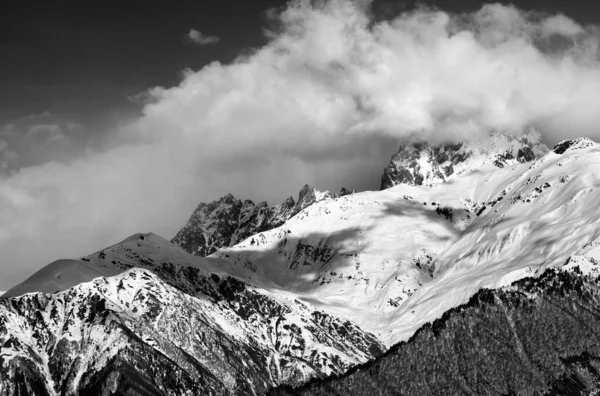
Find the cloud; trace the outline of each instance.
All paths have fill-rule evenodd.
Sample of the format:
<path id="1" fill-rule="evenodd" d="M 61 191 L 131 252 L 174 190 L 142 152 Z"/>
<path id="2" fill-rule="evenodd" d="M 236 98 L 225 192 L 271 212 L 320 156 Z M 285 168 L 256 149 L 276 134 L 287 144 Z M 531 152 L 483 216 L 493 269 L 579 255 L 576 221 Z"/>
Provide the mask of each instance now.
<path id="1" fill-rule="evenodd" d="M 203 46 L 206 45 L 217 44 L 220 40 L 219 36 L 210 35 L 206 35 L 195 29 L 190 29 L 186 36 L 188 39 L 196 44 Z"/>
<path id="2" fill-rule="evenodd" d="M 547 36 L 554 35 L 561 35 L 567 37 L 572 37 L 584 33 L 583 27 L 576 23 L 572 20 L 563 15 L 558 15 L 547 18 L 543 21 L 540 26 L 541 33 Z"/>
<path id="3" fill-rule="evenodd" d="M 42 139 L 47 143 L 52 142 L 57 140 L 66 139 L 65 135 L 64 135 L 60 126 L 55 124 L 37 124 L 29 128 L 28 132 L 25 134 L 24 139 L 34 139 L 42 136 Z"/>
<path id="4" fill-rule="evenodd" d="M 0 171 L 13 173 L 25 168 L 42 164 L 51 161 L 67 162 L 82 155 L 89 139 L 89 134 L 85 127 L 73 121 L 58 119 L 48 112 L 36 114 L 30 114 L 0 126 Z"/>
<path id="5" fill-rule="evenodd" d="M 384 20 L 374 21 L 368 3 L 333 0 L 325 2 L 293 1 L 282 12 L 271 11 L 274 21 L 268 45 L 244 54 L 230 64 L 214 62 L 197 71 L 186 70 L 179 85 L 169 88 L 155 87 L 139 97 L 144 103 L 141 117 L 107 133 L 103 148 L 86 148 L 66 161 L 53 157 L 0 176 L 0 247 L 6 267 L 1 290 L 53 259 L 89 253 L 136 232 L 154 231 L 168 238 L 174 235 L 200 200 L 211 200 L 230 191 L 241 197 L 276 202 L 297 191 L 306 182 L 321 188 L 378 188 L 381 172 L 400 140 L 415 137 L 444 141 L 478 138 L 493 129 L 515 134 L 530 126 L 542 132 L 550 142 L 579 135 L 599 139 L 600 111 L 597 95 L 600 90 L 600 68 L 598 60 L 598 27 L 582 26 L 564 16 L 546 15 L 497 4 L 487 5 L 471 13 L 458 15 L 433 9 L 417 8 Z M 61 133 L 73 140 L 68 127 L 61 127 Z"/>

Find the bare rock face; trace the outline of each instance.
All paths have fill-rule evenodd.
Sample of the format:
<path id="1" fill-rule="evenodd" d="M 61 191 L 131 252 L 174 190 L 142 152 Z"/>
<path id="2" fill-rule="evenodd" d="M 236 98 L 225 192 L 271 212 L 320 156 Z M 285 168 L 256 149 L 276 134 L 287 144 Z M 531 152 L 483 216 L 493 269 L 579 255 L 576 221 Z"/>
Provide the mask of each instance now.
<path id="1" fill-rule="evenodd" d="M 553 152 L 557 154 L 563 154 L 569 150 L 573 150 L 582 149 L 599 145 L 588 138 L 579 138 L 577 139 L 563 140 L 554 146 Z"/>
<path id="2" fill-rule="evenodd" d="M 476 142 L 469 142 L 432 146 L 424 142 L 402 145 L 397 153 L 393 155 L 391 161 L 385 169 L 381 181 L 381 190 L 400 184 L 405 184 L 419 186 L 429 186 L 446 182 L 451 176 L 461 174 L 473 170 L 487 162 L 501 168 L 512 163 L 520 163 L 529 162 L 541 157 L 550 150 L 543 144 L 541 135 L 534 131 L 530 131 L 518 138 L 498 133 L 491 133 L 489 138 Z"/>
<path id="3" fill-rule="evenodd" d="M 292 217 L 304 209 L 315 203 L 327 199 L 354 193 L 342 187 L 340 194 L 333 194 L 328 191 L 322 192 L 306 184 L 300 191 L 296 202 L 291 196 L 280 204 L 272 207 L 265 202 L 256 204 L 250 200 L 240 200 L 229 194 L 222 198 L 209 204 L 201 203 L 193 213 L 187 223 L 171 241 L 193 255 L 202 256 L 208 256 L 222 247 L 232 246 L 251 236 L 280 226 Z"/>

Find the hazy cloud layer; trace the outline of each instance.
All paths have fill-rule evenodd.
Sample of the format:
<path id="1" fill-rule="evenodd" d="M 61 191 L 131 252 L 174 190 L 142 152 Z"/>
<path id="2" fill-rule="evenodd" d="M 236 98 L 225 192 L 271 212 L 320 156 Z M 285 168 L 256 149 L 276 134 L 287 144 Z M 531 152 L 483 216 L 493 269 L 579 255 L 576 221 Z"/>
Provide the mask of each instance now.
<path id="1" fill-rule="evenodd" d="M 191 29 L 186 36 L 189 40 L 199 45 L 207 45 L 219 43 L 220 39 L 218 36 L 210 35 L 206 35 L 195 29 Z"/>
<path id="2" fill-rule="evenodd" d="M 0 126 L 0 174 L 6 176 L 17 172 L 21 169 L 46 163 L 50 161 L 57 161 L 68 162 L 84 154 L 90 142 L 90 133 L 85 127 L 75 122 L 63 120 L 53 116 L 49 111 L 38 114 L 30 114 Z"/>
<path id="3" fill-rule="evenodd" d="M 582 26 L 564 16 L 527 12 L 501 5 L 488 5 L 466 16 L 421 8 L 375 24 L 371 19 L 368 3 L 334 0 L 313 6 L 307 1 L 292 2 L 282 13 L 271 12 L 276 28 L 268 32 L 271 43 L 228 65 L 213 63 L 198 71 L 186 71 L 179 87 L 152 89 L 145 96 L 148 101 L 139 120 L 109 134 L 109 149 L 90 151 L 68 162 L 53 161 L 26 167 L 4 175 L 0 183 L 0 248 L 3 260 L 1 290 L 53 259 L 89 253 L 138 232 L 154 231 L 169 238 L 181 227 L 197 203 L 231 192 L 239 196 L 276 202 L 310 182 L 321 188 L 378 188 L 381 171 L 401 139 L 413 136 L 439 141 L 477 138 L 494 128 L 516 134 L 527 125 L 539 129 L 549 140 L 586 135 L 598 139 L 600 76 L 597 27 Z M 30 136 L 60 143 L 61 133 L 41 123 Z M 11 146 L 0 141 L 0 154 Z"/>

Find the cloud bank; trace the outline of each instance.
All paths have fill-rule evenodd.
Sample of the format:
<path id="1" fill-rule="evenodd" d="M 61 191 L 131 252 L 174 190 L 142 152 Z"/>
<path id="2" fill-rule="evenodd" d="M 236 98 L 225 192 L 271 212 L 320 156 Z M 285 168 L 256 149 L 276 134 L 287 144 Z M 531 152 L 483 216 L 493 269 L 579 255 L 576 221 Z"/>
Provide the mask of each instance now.
<path id="1" fill-rule="evenodd" d="M 546 15 L 497 4 L 487 5 L 472 13 L 459 15 L 421 7 L 389 20 L 374 22 L 368 2 L 330 1 L 293 1 L 282 11 L 271 11 L 272 23 L 268 44 L 228 64 L 212 63 L 198 71 L 186 70 L 178 87 L 149 89 L 140 118 L 107 134 L 103 149 L 81 150 L 66 163 L 61 155 L 0 175 L 0 250 L 2 254 L 1 290 L 12 285 L 51 260 L 89 253 L 138 232 L 154 231 L 169 238 L 181 227 L 199 200 L 211 200 L 228 192 L 243 197 L 275 203 L 308 182 L 320 188 L 377 188 L 381 171 L 400 140 L 416 136 L 438 142 L 478 138 L 493 129 L 518 134 L 525 126 L 539 129 L 551 143 L 563 138 L 585 136 L 599 139 L 600 101 L 599 28 L 581 25 L 562 15 Z M 39 127 L 32 135 L 60 142 L 60 133 Z M 12 148 L 0 142 L 0 152 Z"/>

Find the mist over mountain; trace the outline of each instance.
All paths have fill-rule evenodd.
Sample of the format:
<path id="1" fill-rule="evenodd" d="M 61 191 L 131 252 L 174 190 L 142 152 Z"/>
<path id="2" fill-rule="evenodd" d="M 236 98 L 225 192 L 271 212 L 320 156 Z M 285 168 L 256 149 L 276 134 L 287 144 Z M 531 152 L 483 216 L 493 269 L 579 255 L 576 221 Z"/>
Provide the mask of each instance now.
<path id="1" fill-rule="evenodd" d="M 151 230 L 171 239 L 199 202 L 210 202 L 229 193 L 256 202 L 279 203 L 306 183 L 320 190 L 336 191 L 342 186 L 360 191 L 379 189 L 382 169 L 400 144 L 414 140 L 445 144 L 486 137 L 491 130 L 518 136 L 528 127 L 536 128 L 552 146 L 561 139 L 584 136 L 597 137 L 598 111 L 597 93 L 600 89 L 597 27 L 578 23 L 564 15 L 535 12 L 499 4 L 487 4 L 478 9 L 460 13 L 423 7 L 375 18 L 369 2 L 331 1 L 321 2 L 295 1 L 268 13 L 266 45 L 246 51 L 230 63 L 213 62 L 197 70 L 185 70 L 178 86 L 151 88 L 145 92 L 140 116 L 115 121 L 94 141 L 80 140 L 60 122 L 32 118 L 30 122 L 10 122 L 3 131 L 17 137 L 38 129 L 37 140 L 30 140 L 29 152 L 43 152 L 49 156 L 41 162 L 23 162 L 0 176 L 0 215 L 4 219 L 0 231 L 0 247 L 7 262 L 20 264 L 6 269 L 0 288 L 7 288 L 50 259 L 88 253 L 141 230 Z M 12 137 L 0 145 L 4 161 L 12 161 L 22 143 Z M 44 146 L 61 135 L 69 153 Z M 191 29 L 186 25 L 179 40 Z"/>

